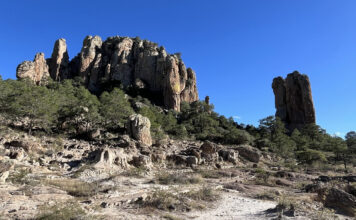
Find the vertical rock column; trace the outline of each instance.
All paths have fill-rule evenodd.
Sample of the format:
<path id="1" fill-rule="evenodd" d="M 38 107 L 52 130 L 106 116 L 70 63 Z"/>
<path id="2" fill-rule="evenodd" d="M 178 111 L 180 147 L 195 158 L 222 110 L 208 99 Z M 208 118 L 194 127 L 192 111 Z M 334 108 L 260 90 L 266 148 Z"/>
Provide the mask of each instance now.
<path id="1" fill-rule="evenodd" d="M 55 43 L 51 58 L 48 63 L 49 63 L 49 65 L 50 75 L 53 80 L 57 81 L 69 78 L 69 58 L 67 50 L 66 40 L 64 39 L 58 39 Z"/>
<path id="2" fill-rule="evenodd" d="M 272 86 L 275 96 L 276 117 L 280 117 L 282 121 L 286 123 L 287 128 L 291 131 L 296 128 L 300 129 L 309 124 L 315 124 L 316 122 L 315 111 L 313 102 L 311 89 L 310 82 L 308 76 L 295 71 L 295 72 L 288 74 L 286 79 L 281 78 L 283 77 L 278 77 L 273 80 Z"/>

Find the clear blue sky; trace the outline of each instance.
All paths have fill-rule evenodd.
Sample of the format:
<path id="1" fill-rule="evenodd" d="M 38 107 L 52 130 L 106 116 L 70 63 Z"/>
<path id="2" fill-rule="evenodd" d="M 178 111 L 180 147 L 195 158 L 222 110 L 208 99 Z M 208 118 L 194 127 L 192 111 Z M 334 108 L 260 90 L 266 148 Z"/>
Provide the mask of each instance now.
<path id="1" fill-rule="evenodd" d="M 114 35 L 139 37 L 154 41 L 164 46 L 170 53 L 181 52 L 185 64 L 196 71 L 199 91 L 201 100 L 208 94 L 220 114 L 239 117 L 238 121 L 247 124 L 257 124 L 258 120 L 274 113 L 274 98 L 271 86 L 272 79 L 279 75 L 283 76 L 295 70 L 309 75 L 311 82 L 317 117 L 317 123 L 332 134 L 338 132 L 343 134 L 356 128 L 356 1 L 352 0 L 223 0 L 216 1 L 202 0 L 150 0 L 140 1 L 130 0 L 124 1 L 114 0 L 110 1 L 70 0 L 53 1 L 47 0 L 6 0 L 0 2 L 0 74 L 5 78 L 14 78 L 17 65 L 24 60 L 32 60 L 36 52 L 44 52 L 47 58 L 51 55 L 54 42 L 57 38 L 67 38 L 70 57 L 75 56 L 80 50 L 85 35 L 99 35 L 103 38 Z"/>

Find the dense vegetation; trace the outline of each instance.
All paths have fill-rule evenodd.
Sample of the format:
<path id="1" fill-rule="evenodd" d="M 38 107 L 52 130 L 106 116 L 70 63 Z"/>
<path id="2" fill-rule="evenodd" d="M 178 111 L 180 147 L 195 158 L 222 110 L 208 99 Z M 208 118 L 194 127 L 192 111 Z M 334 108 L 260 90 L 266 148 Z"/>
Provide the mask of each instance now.
<path id="1" fill-rule="evenodd" d="M 313 124 L 307 125 L 300 131 L 296 129 L 291 133 L 287 131 L 282 121 L 272 116 L 262 119 L 258 127 L 238 125 L 232 118 L 227 118 L 214 112 L 214 106 L 204 102 L 182 103 L 180 113 L 172 110 L 166 110 L 154 105 L 139 92 L 125 92 L 117 87 L 97 95 L 93 95 L 83 86 L 79 80 L 66 80 L 60 83 L 56 82 L 50 82 L 45 86 L 37 86 L 28 81 L 10 80 L 0 80 L 0 114 L 14 126 L 20 124 L 21 129 L 31 132 L 59 133 L 88 139 L 90 133 L 99 129 L 102 131 L 121 134 L 125 132 L 125 124 L 129 116 L 136 112 L 149 118 L 151 122 L 151 130 L 154 140 L 164 139 L 168 134 L 171 138 L 184 139 L 210 140 L 219 143 L 235 145 L 242 144 L 250 144 L 264 151 L 268 151 L 285 158 L 285 163 L 310 165 L 321 164 L 327 162 L 335 164 L 343 164 L 346 169 L 349 164 L 356 164 L 356 132 L 349 132 L 344 139 L 329 135 L 317 125 Z"/>

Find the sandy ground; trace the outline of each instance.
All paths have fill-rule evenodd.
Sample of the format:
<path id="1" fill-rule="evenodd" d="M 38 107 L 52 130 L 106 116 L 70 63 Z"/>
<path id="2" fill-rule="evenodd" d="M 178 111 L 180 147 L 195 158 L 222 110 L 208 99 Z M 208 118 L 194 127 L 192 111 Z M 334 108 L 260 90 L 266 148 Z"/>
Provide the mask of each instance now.
<path id="1" fill-rule="evenodd" d="M 276 203 L 271 201 L 267 201 L 259 200 L 243 197 L 240 193 L 236 192 L 223 193 L 222 198 L 216 208 L 208 210 L 192 212 L 190 216 L 195 218 L 193 219 L 202 220 L 213 220 L 217 219 L 222 220 L 229 220 L 248 219 L 255 220 L 266 219 L 265 212 L 268 209 L 276 207 Z"/>

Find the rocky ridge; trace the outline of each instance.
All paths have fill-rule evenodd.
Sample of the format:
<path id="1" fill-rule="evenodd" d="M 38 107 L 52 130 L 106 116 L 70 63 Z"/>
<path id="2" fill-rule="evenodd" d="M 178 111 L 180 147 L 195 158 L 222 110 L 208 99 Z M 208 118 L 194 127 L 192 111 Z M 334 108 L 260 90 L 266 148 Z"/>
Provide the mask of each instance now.
<path id="1" fill-rule="evenodd" d="M 308 76 L 295 71 L 295 72 L 288 74 L 286 78 L 278 77 L 274 78 L 273 81 L 272 86 L 275 97 L 276 117 L 279 117 L 282 121 L 286 123 L 287 128 L 291 131 L 296 128 L 300 129 L 304 126 L 308 124 L 315 124 L 316 122 L 315 111 L 313 101 L 311 88 L 310 83 Z"/>
<path id="2" fill-rule="evenodd" d="M 127 88 L 143 89 L 152 93 L 157 97 L 159 102 L 167 108 L 179 111 L 182 100 L 190 103 L 198 100 L 198 95 L 195 72 L 191 68 L 187 68 L 181 59 L 179 54 L 168 54 L 165 49 L 152 42 L 136 38 L 122 37 L 117 36 L 111 37 L 104 41 L 98 36 L 87 36 L 84 40 L 81 52 L 70 61 L 69 58 L 65 39 L 59 39 L 55 43 L 51 58 L 45 60 L 43 52 L 36 54 L 34 61 L 26 61 L 20 64 L 17 68 L 17 76 L 19 79 L 28 78 L 38 84 L 42 81 L 49 77 L 56 81 L 80 77 L 86 86 L 91 92 L 98 93 L 106 89 L 107 85 L 118 83 Z"/>

